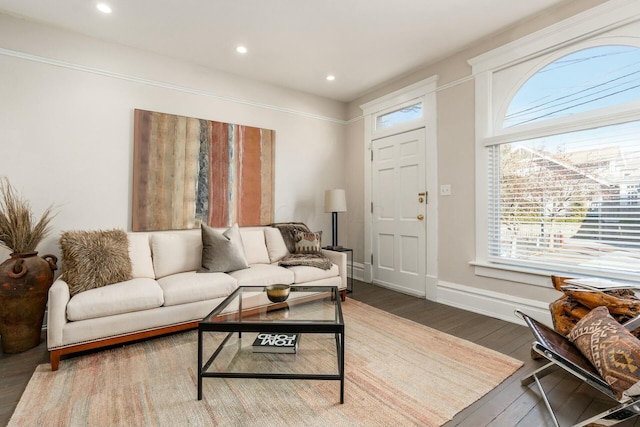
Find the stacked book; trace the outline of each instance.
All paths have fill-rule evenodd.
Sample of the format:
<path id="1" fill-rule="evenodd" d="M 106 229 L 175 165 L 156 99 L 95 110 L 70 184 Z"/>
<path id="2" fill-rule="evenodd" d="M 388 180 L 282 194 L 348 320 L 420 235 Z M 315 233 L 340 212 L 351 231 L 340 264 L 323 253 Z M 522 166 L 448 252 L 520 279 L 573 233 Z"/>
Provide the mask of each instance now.
<path id="1" fill-rule="evenodd" d="M 296 353 L 298 348 L 299 334 L 295 333 L 282 333 L 278 334 L 272 333 L 259 333 L 253 343 L 253 352 L 268 353 Z"/>

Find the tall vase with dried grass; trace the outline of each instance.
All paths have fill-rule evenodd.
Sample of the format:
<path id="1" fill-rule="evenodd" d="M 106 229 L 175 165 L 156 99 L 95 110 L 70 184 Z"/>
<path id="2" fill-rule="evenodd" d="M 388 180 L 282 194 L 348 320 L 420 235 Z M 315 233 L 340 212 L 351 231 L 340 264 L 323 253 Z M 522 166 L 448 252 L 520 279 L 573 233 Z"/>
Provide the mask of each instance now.
<path id="1" fill-rule="evenodd" d="M 0 336 L 3 353 L 18 353 L 34 347 L 40 343 L 41 331 L 48 295 L 48 291 L 53 282 L 54 272 L 57 268 L 57 258 L 50 254 L 38 257 L 37 246 L 51 231 L 50 223 L 55 215 L 51 206 L 46 209 L 40 219 L 36 221 L 32 212 L 29 202 L 19 196 L 6 177 L 0 179 L 0 245 L 11 250 L 10 258 L 0 265 Z"/>

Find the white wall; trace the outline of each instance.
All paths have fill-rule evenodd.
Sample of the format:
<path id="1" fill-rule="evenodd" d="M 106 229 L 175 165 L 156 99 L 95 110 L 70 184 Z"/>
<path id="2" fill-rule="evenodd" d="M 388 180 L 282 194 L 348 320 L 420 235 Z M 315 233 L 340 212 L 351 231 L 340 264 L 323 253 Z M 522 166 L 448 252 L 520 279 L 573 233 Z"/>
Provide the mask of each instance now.
<path id="1" fill-rule="evenodd" d="M 471 58 L 558 22 L 604 2 L 604 0 L 582 0 L 565 2 L 538 15 L 477 42 L 463 50 L 394 81 L 348 104 L 348 114 L 350 121 L 347 132 L 348 155 L 347 169 L 360 170 L 365 154 L 363 120 L 356 119 L 362 114 L 361 105 L 424 79 L 438 75 L 437 108 L 438 184 L 452 184 L 452 196 L 431 195 L 438 198 L 438 294 L 445 296 L 438 301 L 496 315 L 497 302 L 501 299 L 513 301 L 523 298 L 537 310 L 548 312 L 546 303 L 558 298 L 558 292 L 551 289 L 550 280 L 547 287 L 526 285 L 521 283 L 476 276 L 471 262 L 475 260 L 475 109 L 475 84 L 467 61 Z M 354 220 L 350 225 L 348 239 L 354 246 L 356 263 L 362 263 L 370 255 L 364 253 L 362 230 Z M 347 191 L 358 193 L 365 190 L 363 181 L 348 180 Z M 472 294 L 478 295 L 469 303 L 461 303 L 463 295 L 467 297 Z M 505 318 L 512 319 L 512 309 L 505 309 Z M 363 217 L 369 213 L 364 205 L 359 212 Z M 479 310 L 475 303 L 484 304 L 484 308 Z"/>
<path id="2" fill-rule="evenodd" d="M 604 0 L 566 1 L 544 13 L 480 41 L 462 51 L 387 84 L 348 105 L 212 71 L 183 62 L 32 23 L 0 14 L 0 175 L 5 175 L 30 200 L 37 215 L 51 202 L 61 207 L 54 223 L 57 232 L 69 229 L 130 228 L 133 133 L 133 110 L 137 108 L 274 129 L 276 133 L 275 221 L 306 221 L 312 229 L 321 229 L 330 240 L 331 216 L 323 212 L 323 190 L 344 186 L 348 196 L 348 213 L 339 214 L 340 243 L 353 248 L 356 266 L 369 256 L 363 251 L 364 216 L 368 211 L 363 205 L 365 148 L 360 105 L 401 88 L 437 74 L 440 87 L 454 84 L 438 93 L 438 182 L 452 184 L 453 195 L 439 201 L 439 286 L 457 299 L 474 292 L 495 304 L 503 296 L 514 302 L 518 297 L 545 303 L 557 297 L 553 290 L 476 276 L 469 262 L 475 258 L 474 85 L 466 60 L 604 2 Z M 58 252 L 56 234 L 39 247 L 40 253 Z M 342 120 L 353 119 L 346 127 Z"/>
<path id="3" fill-rule="evenodd" d="M 36 217 L 51 203 L 58 205 L 58 214 L 54 221 L 55 232 L 37 249 L 42 253 L 59 253 L 57 241 L 60 230 L 85 229 L 131 228 L 131 196 L 133 136 L 133 112 L 135 108 L 272 129 L 276 131 L 275 221 L 304 221 L 314 230 L 322 229 L 327 237 L 331 235 L 330 215 L 323 212 L 323 194 L 325 189 L 343 185 L 345 165 L 343 159 L 345 104 L 212 71 L 190 64 L 0 14 L 0 175 L 7 176 L 19 192 L 30 201 Z"/>

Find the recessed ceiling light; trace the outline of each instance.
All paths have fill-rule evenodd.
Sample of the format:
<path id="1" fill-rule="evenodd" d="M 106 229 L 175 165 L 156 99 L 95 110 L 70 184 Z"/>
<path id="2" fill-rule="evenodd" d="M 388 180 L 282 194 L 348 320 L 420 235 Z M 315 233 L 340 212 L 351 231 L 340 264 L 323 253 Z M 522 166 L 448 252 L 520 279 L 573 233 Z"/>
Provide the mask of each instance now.
<path id="1" fill-rule="evenodd" d="M 334 81 L 335 80 L 335 76 L 333 75 L 327 75 L 326 78 L 326 80 L 330 81 Z"/>
<path id="2" fill-rule="evenodd" d="M 247 49 L 245 46 L 241 46 L 241 45 L 236 47 L 236 52 L 243 54 L 247 53 L 248 50 Z"/>
<path id="3" fill-rule="evenodd" d="M 112 11 L 111 7 L 105 3 L 98 3 L 96 6 L 99 11 L 106 14 L 110 14 Z"/>

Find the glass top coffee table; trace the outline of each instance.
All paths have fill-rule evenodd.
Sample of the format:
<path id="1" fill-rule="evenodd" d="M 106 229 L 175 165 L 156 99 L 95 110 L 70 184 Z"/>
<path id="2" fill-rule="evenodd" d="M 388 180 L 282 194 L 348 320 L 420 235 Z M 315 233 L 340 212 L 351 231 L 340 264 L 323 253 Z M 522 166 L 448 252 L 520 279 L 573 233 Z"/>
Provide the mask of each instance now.
<path id="1" fill-rule="evenodd" d="M 292 287 L 289 298 L 285 302 L 273 303 L 268 300 L 264 286 L 240 286 L 198 324 L 198 400 L 202 399 L 202 378 L 246 378 L 271 379 L 340 380 L 340 403 L 344 403 L 344 373 L 345 331 L 338 287 Z M 295 354 L 254 352 L 253 344 L 258 334 L 298 334 L 299 343 Z M 325 372 L 327 366 L 337 366 L 336 370 Z"/>

